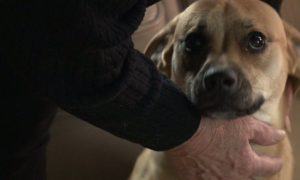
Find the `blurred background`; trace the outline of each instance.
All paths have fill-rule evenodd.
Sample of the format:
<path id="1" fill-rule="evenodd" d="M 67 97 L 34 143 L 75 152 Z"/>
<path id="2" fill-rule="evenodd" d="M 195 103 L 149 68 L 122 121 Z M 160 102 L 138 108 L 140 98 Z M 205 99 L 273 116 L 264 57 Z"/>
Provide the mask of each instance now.
<path id="1" fill-rule="evenodd" d="M 65 112 L 61 111 L 57 115 L 51 130 L 52 139 L 48 148 L 48 180 L 125 180 L 129 175 L 136 159 L 143 148 L 139 146 L 113 136 L 80 120 Z M 191 1 L 185 0 L 163 0 L 163 1 L 148 8 L 145 18 L 139 30 L 135 33 L 134 38 L 136 48 L 143 51 L 147 43 L 151 38 L 158 31 L 169 21 L 187 6 Z M 296 157 L 295 172 L 295 180 L 300 179 L 300 162 L 300 148 L 300 142 L 296 140 L 300 135 L 300 113 L 295 110 L 300 110 L 300 100 L 295 100 L 292 115 L 292 123 L 293 131 L 291 137 Z M 300 0 L 284 0 L 282 12 L 283 18 L 300 29 Z"/>

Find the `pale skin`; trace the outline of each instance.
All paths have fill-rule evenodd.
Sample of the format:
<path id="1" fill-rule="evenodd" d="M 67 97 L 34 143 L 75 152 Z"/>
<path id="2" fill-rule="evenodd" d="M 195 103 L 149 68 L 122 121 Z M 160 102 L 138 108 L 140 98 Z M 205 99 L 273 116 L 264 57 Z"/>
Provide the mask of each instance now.
<path id="1" fill-rule="evenodd" d="M 217 180 L 221 179 L 228 180 L 246 180 L 258 176 L 269 176 L 279 171 L 282 166 L 282 159 L 278 157 L 271 157 L 257 154 L 251 147 L 250 143 L 254 143 L 260 145 L 267 146 L 276 144 L 282 140 L 285 136 L 285 131 L 281 130 L 277 130 L 265 123 L 250 117 L 245 117 L 240 119 L 230 120 L 218 120 L 203 118 L 201 121 L 201 125 L 197 132 L 189 141 L 177 148 L 170 150 L 166 153 L 170 163 L 173 167 L 178 176 L 182 179 L 197 180 L 201 179 L 210 180 Z"/>

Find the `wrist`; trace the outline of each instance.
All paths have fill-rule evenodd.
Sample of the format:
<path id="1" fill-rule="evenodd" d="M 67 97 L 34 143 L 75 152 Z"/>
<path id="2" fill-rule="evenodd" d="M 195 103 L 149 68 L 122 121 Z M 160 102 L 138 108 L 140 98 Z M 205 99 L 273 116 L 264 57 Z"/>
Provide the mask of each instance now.
<path id="1" fill-rule="evenodd" d="M 181 156 L 185 154 L 192 154 L 201 152 L 205 151 L 211 142 L 215 133 L 212 128 L 208 127 L 210 126 L 208 121 L 212 121 L 204 118 L 202 118 L 200 124 L 194 134 L 194 135 L 185 142 L 182 144 L 174 148 L 167 151 L 167 154 L 174 156 Z M 207 134 L 209 134 L 212 136 L 207 137 Z"/>

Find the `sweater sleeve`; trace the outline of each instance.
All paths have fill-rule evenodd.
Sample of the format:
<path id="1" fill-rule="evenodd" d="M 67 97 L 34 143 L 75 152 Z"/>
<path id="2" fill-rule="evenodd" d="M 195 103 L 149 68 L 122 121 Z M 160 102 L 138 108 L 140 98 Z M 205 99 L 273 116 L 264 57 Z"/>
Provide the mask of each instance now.
<path id="1" fill-rule="evenodd" d="M 80 118 L 117 136 L 155 150 L 166 150 L 177 146 L 189 139 L 198 128 L 200 118 L 184 94 L 179 90 L 167 79 L 158 73 L 154 65 L 148 58 L 134 49 L 131 36 L 142 20 L 147 6 L 150 1 L 140 0 L 128 0 L 127 6 L 119 7 L 115 5 L 118 12 L 112 15 L 103 16 L 103 12 L 98 13 L 100 7 L 93 4 L 68 4 L 64 11 L 49 13 L 49 6 L 45 13 L 39 8 L 30 6 L 25 8 L 21 5 L 7 11 L 12 12 L 17 12 L 18 18 L 12 16 L 7 18 L 16 22 L 13 26 L 7 22 L 8 27 L 1 36 L 12 44 L 4 47 L 10 63 L 34 91 L 55 101 L 58 106 Z M 103 8 L 112 9 L 111 4 L 101 4 Z M 43 8 L 46 4 L 40 4 Z"/>
<path id="2" fill-rule="evenodd" d="M 153 63 L 142 54 L 132 49 L 128 49 L 125 56 L 105 56 L 113 59 L 106 59 L 113 62 L 116 59 L 125 59 L 120 70 L 108 68 L 106 76 L 102 75 L 98 77 L 89 73 L 93 72 L 98 75 L 97 71 L 104 68 L 101 65 L 92 67 L 86 73 L 77 75 L 88 77 L 85 80 L 81 77 L 71 76 L 72 81 L 76 82 L 79 84 L 68 83 L 68 88 L 64 88 L 65 92 L 57 91 L 57 94 L 50 94 L 62 108 L 82 119 L 113 134 L 152 149 L 157 150 L 164 150 L 175 147 L 184 142 L 192 136 L 198 127 L 200 120 L 193 108 L 183 93 L 178 90 L 170 81 L 158 73 Z M 82 61 L 87 61 L 95 59 L 100 61 L 103 52 L 99 51 L 91 54 L 82 56 Z M 96 80 L 100 78 L 105 78 L 105 81 L 101 80 Z M 113 70 L 115 74 L 108 72 Z M 62 84 L 57 87 L 63 87 Z"/>

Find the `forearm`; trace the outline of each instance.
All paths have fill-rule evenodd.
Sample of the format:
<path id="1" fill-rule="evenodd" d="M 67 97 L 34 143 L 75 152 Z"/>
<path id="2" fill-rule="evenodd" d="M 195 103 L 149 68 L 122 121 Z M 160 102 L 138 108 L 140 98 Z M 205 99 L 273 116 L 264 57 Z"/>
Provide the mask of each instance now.
<path id="1" fill-rule="evenodd" d="M 153 64 L 141 54 L 131 51 L 124 62 L 123 68 L 120 72 L 119 77 L 108 88 L 102 87 L 95 87 L 91 89 L 94 93 L 87 93 L 86 95 L 64 96 L 59 95 L 54 97 L 61 107 L 84 120 L 118 136 L 156 150 L 163 150 L 172 148 L 182 143 L 192 136 L 198 127 L 200 121 L 188 100 L 171 82 L 163 78 L 158 73 Z M 84 86 L 84 90 L 88 89 L 88 84 L 79 84 L 85 81 L 77 80 L 78 84 L 70 88 L 71 91 L 80 91 Z M 94 76 L 90 76 L 89 81 L 94 80 L 89 84 L 102 84 Z M 82 77 L 88 77 L 88 74 L 82 74 Z M 94 67 L 97 69 L 102 67 Z M 65 94 L 72 94 L 72 92 L 68 93 Z"/>
<path id="2" fill-rule="evenodd" d="M 168 149 L 180 144 L 192 136 L 199 124 L 199 119 L 195 115 L 191 105 L 184 95 L 167 80 L 163 79 L 149 59 L 134 50 L 131 40 L 131 36 L 142 20 L 146 6 L 146 1 L 139 1 L 124 13 L 106 17 L 98 16 L 97 8 L 81 9 L 77 20 L 73 9 L 65 12 L 66 17 L 58 13 L 54 16 L 67 18 L 56 22 L 52 16 L 42 22 L 22 15 L 27 13 L 28 8 L 16 10 L 20 18 L 8 17 L 16 21 L 17 27 L 20 23 L 20 29 L 8 24 L 9 28 L 5 29 L 6 34 L 2 34 L 6 42 L 15 45 L 9 46 L 3 46 L 8 60 L 11 65 L 36 93 L 49 97 L 65 110 L 85 120 L 118 136 L 157 150 Z M 30 26 L 39 22 L 42 26 Z M 34 15 L 34 19 L 38 13 L 29 11 Z"/>
<path id="3" fill-rule="evenodd" d="M 131 46 L 123 45 L 119 47 L 115 47 L 112 51 L 94 50 L 88 51 L 80 55 L 70 56 L 75 59 L 67 59 L 62 62 L 78 62 L 67 68 L 57 68 L 52 75 L 42 74 L 48 70 L 40 71 L 39 75 L 40 81 L 36 81 L 42 88 L 47 87 L 43 92 L 65 110 L 84 120 L 118 136 L 156 150 L 163 150 L 175 147 L 190 138 L 199 126 L 200 118 L 196 113 L 192 106 L 183 93 L 178 90 L 171 82 L 160 75 L 152 62 L 143 55 L 133 50 Z"/>

